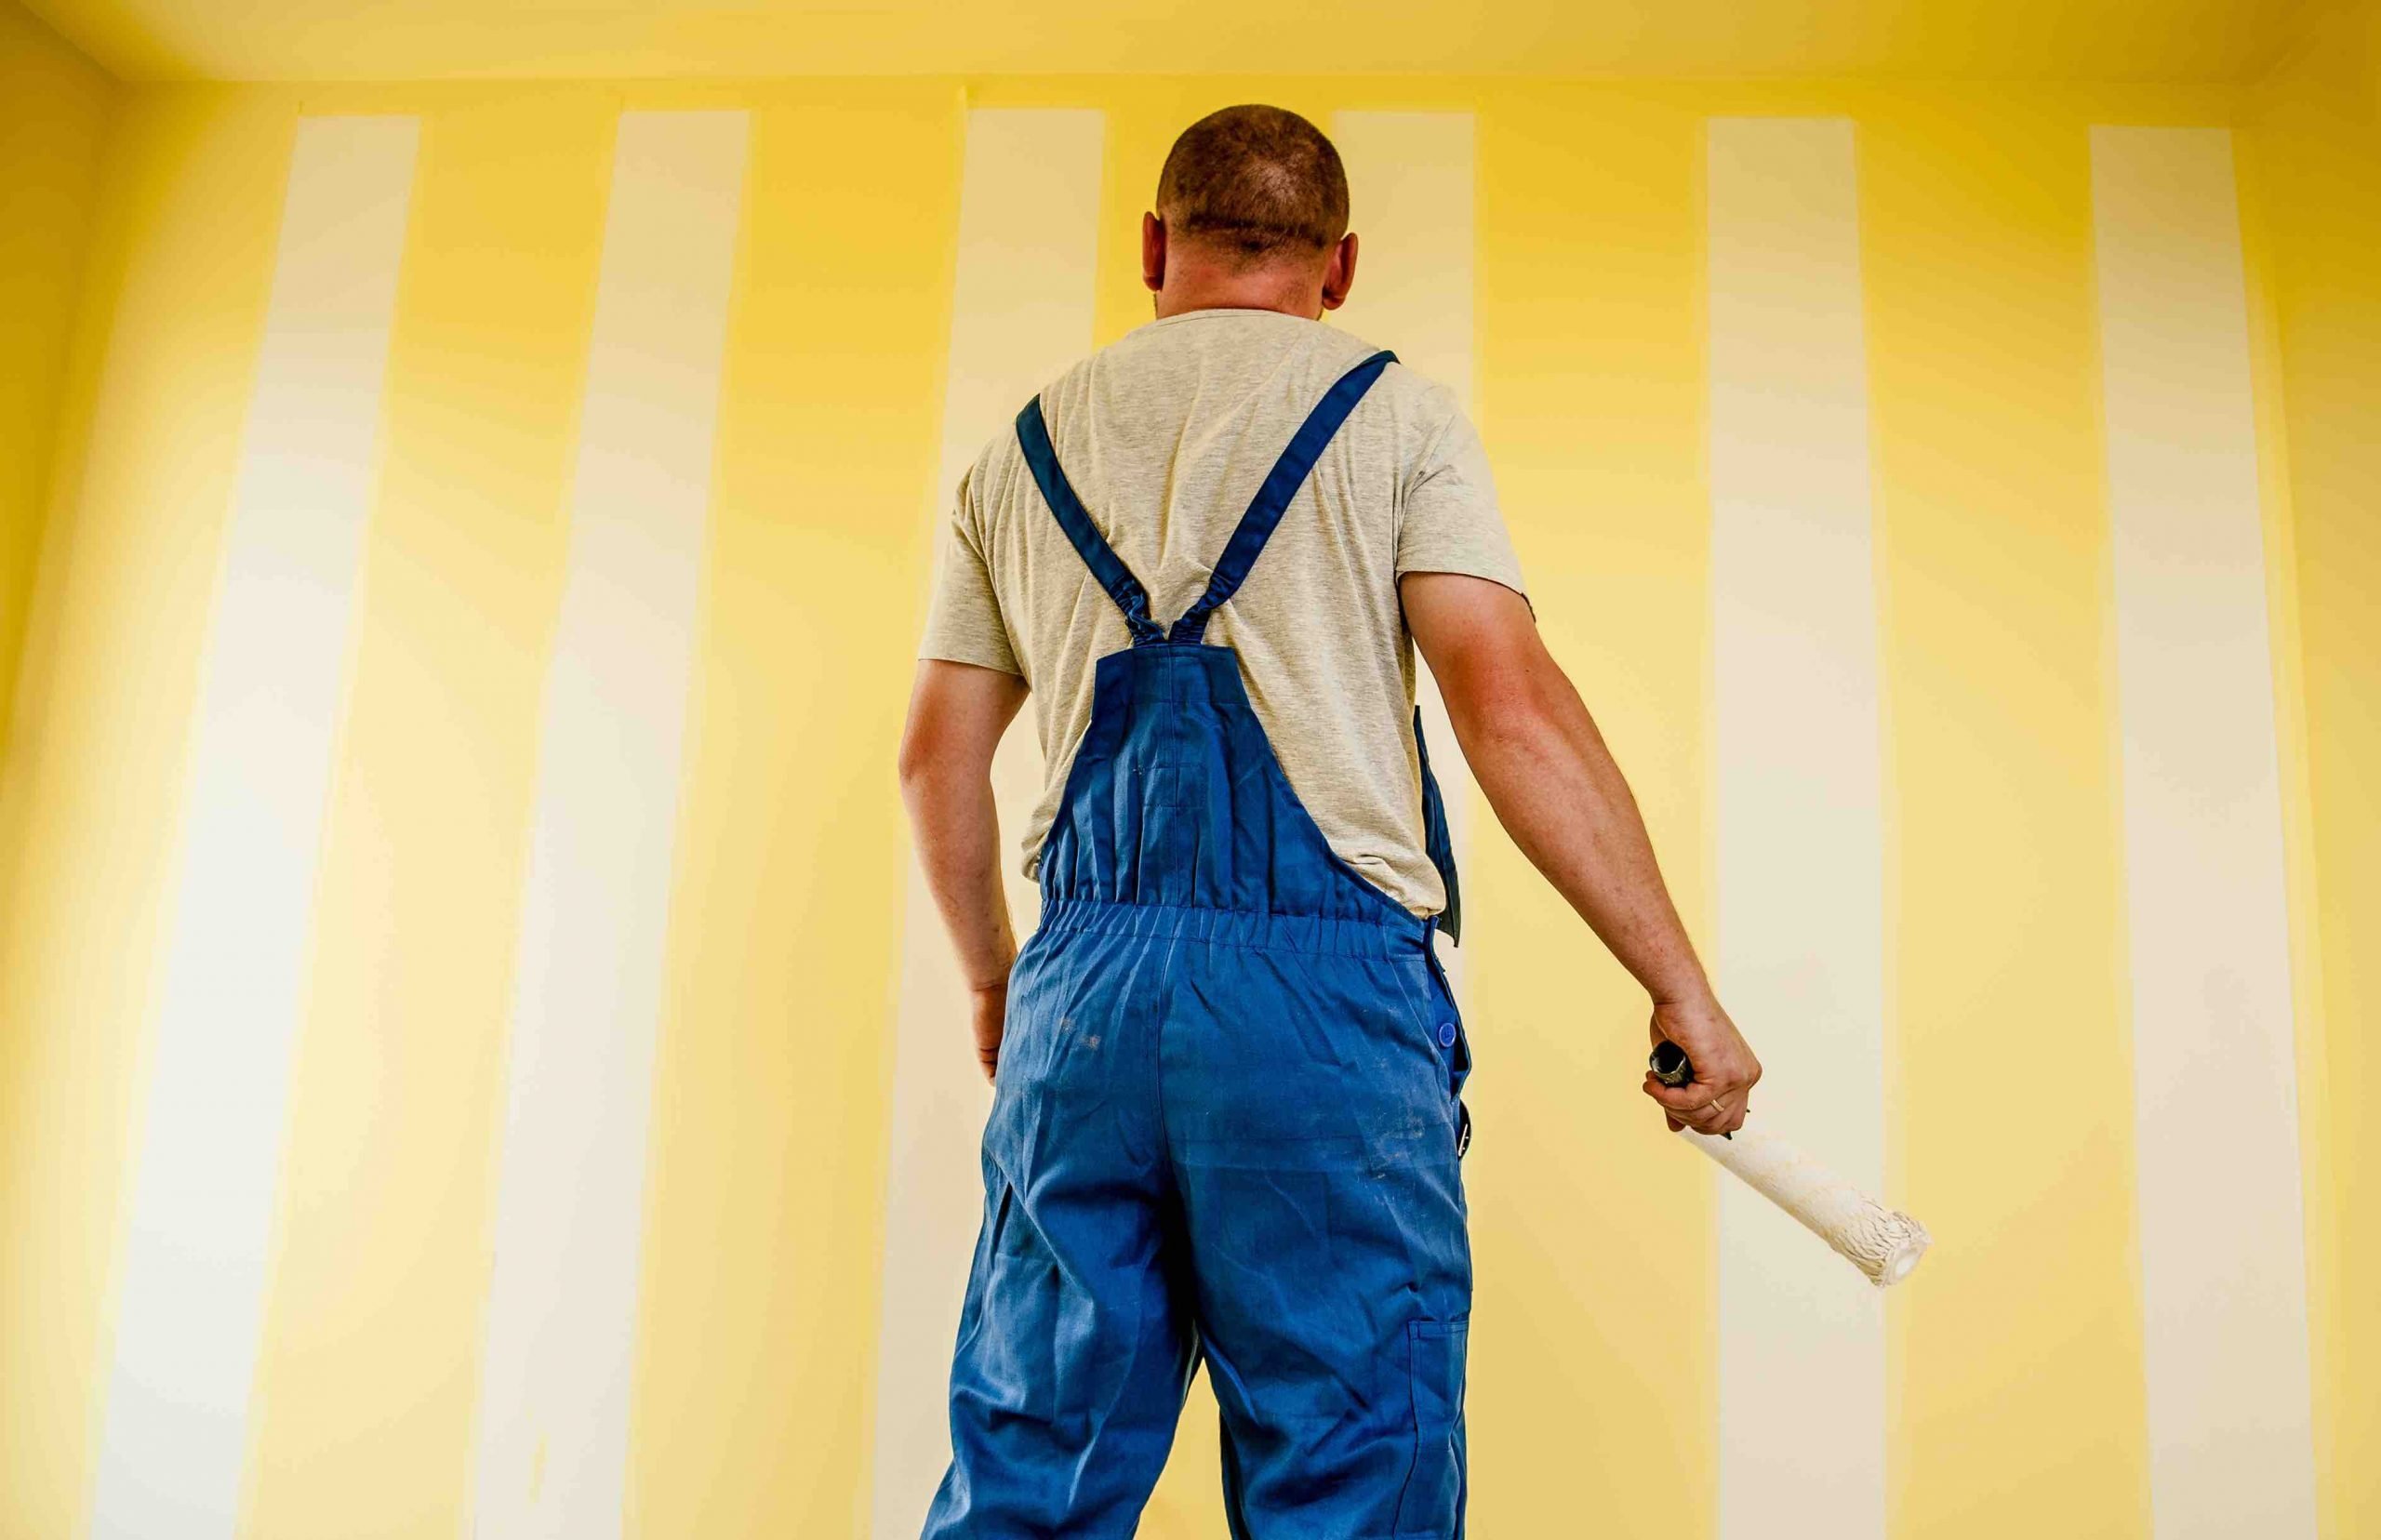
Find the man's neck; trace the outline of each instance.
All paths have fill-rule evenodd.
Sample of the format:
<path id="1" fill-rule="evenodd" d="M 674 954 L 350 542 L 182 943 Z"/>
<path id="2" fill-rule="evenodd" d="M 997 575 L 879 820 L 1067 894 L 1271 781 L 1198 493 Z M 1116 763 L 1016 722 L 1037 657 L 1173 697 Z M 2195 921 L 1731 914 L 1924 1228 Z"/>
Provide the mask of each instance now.
<path id="1" fill-rule="evenodd" d="M 1154 314 L 1160 319 L 1198 311 L 1226 309 L 1271 311 L 1310 320 L 1319 319 L 1324 310 L 1318 276 L 1302 271 L 1263 271 L 1241 272 L 1192 267 L 1185 271 L 1167 272 L 1164 286 L 1154 295 Z"/>

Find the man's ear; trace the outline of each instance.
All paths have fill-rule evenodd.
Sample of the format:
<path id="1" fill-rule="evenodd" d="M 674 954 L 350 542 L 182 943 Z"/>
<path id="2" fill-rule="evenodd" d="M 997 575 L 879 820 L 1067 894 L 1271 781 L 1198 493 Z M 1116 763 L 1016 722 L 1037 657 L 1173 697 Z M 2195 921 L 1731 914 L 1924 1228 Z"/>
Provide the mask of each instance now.
<path id="1" fill-rule="evenodd" d="M 1141 246 L 1142 276 L 1145 286 L 1153 293 L 1162 290 L 1164 279 L 1166 250 L 1166 232 L 1163 220 L 1154 212 L 1144 212 Z"/>
<path id="2" fill-rule="evenodd" d="M 1334 248 L 1326 262 L 1323 279 L 1321 301 L 1324 311 L 1335 310 L 1344 303 L 1354 280 L 1358 255 L 1358 237 L 1352 232 L 1344 235 Z"/>

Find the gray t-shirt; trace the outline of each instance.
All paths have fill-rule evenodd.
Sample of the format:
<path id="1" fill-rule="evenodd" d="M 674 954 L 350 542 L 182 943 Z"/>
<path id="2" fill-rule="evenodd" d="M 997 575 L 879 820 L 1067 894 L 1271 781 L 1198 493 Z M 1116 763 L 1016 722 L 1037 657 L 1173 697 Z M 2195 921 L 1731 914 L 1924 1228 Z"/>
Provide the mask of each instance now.
<path id="1" fill-rule="evenodd" d="M 1425 851 L 1413 712 L 1416 659 L 1398 598 L 1397 578 L 1415 571 L 1475 575 L 1522 591 L 1522 579 L 1477 434 L 1448 391 L 1395 364 L 1383 373 L 1324 453 L 1238 593 L 1213 617 L 1205 640 L 1236 649 L 1252 703 L 1292 786 L 1339 857 L 1418 915 L 1443 908 L 1443 885 Z M 1154 618 L 1168 625 L 1202 593 L 1246 505 L 1300 423 L 1336 379 L 1377 350 L 1340 329 L 1272 311 L 1225 309 L 1186 312 L 1147 324 L 1073 366 L 1040 394 L 1059 463 L 1103 535 L 1148 591 Z M 1004 429 L 981 453 L 960 485 L 921 656 L 1018 673 L 1029 682 L 1047 778 L 1022 841 L 1030 876 L 1091 712 L 1096 660 L 1131 644 L 1122 614 L 1092 578 L 1044 502 L 1011 430 Z"/>

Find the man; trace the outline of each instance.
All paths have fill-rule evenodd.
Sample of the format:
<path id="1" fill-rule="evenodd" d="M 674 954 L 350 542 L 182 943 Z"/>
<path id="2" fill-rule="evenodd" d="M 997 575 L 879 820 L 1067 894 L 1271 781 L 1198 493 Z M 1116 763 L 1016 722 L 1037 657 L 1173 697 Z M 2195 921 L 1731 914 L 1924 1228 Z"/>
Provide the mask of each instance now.
<path id="1" fill-rule="evenodd" d="M 1162 1468 L 1190 1374 L 1204 1357 L 1222 1414 L 1226 1508 L 1240 1538 L 1459 1536 L 1465 1498 L 1462 1400 L 1471 1276 L 1457 1160 L 1470 1125 L 1458 1096 L 1470 1057 L 1433 943 L 1457 928 L 1456 872 L 1412 703 L 1417 645 L 1441 685 L 1459 744 L 1509 834 L 1652 995 L 1652 1038 L 1680 1043 L 1697 1069 L 1688 1087 L 1643 1086 L 1671 1122 L 1716 1134 L 1740 1126 L 1759 1065 L 1718 1003 L 1669 901 L 1630 794 L 1575 691 L 1538 639 L 1476 434 L 1449 395 L 1319 317 L 1345 301 L 1357 270 L 1344 172 L 1328 139 L 1295 113 L 1248 105 L 1203 118 L 1171 150 L 1141 243 L 1156 318 L 1051 383 L 981 455 L 962 483 L 900 759 L 924 869 L 973 988 L 975 1052 L 996 1090 L 982 1149 L 987 1201 L 951 1375 L 952 1461 L 925 1525 L 928 1537 L 1128 1536 Z M 1018 954 L 1000 881 L 990 762 L 1030 690 L 1049 773 L 1023 843 L 1044 897 L 1042 927 Z"/>

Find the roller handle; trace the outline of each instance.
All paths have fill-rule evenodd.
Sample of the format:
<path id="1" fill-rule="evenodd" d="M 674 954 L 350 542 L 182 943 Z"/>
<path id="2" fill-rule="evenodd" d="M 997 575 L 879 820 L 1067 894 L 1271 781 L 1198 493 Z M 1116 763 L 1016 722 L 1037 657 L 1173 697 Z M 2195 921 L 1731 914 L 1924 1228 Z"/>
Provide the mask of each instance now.
<path id="1" fill-rule="evenodd" d="M 1649 1067 L 1656 1081 L 1666 1087 L 1678 1088 L 1690 1084 L 1695 1079 L 1694 1068 L 1685 1051 L 1673 1042 L 1664 1041 L 1656 1047 L 1649 1057 Z M 1733 1140 L 1733 1134 L 1723 1134 L 1722 1137 Z"/>

